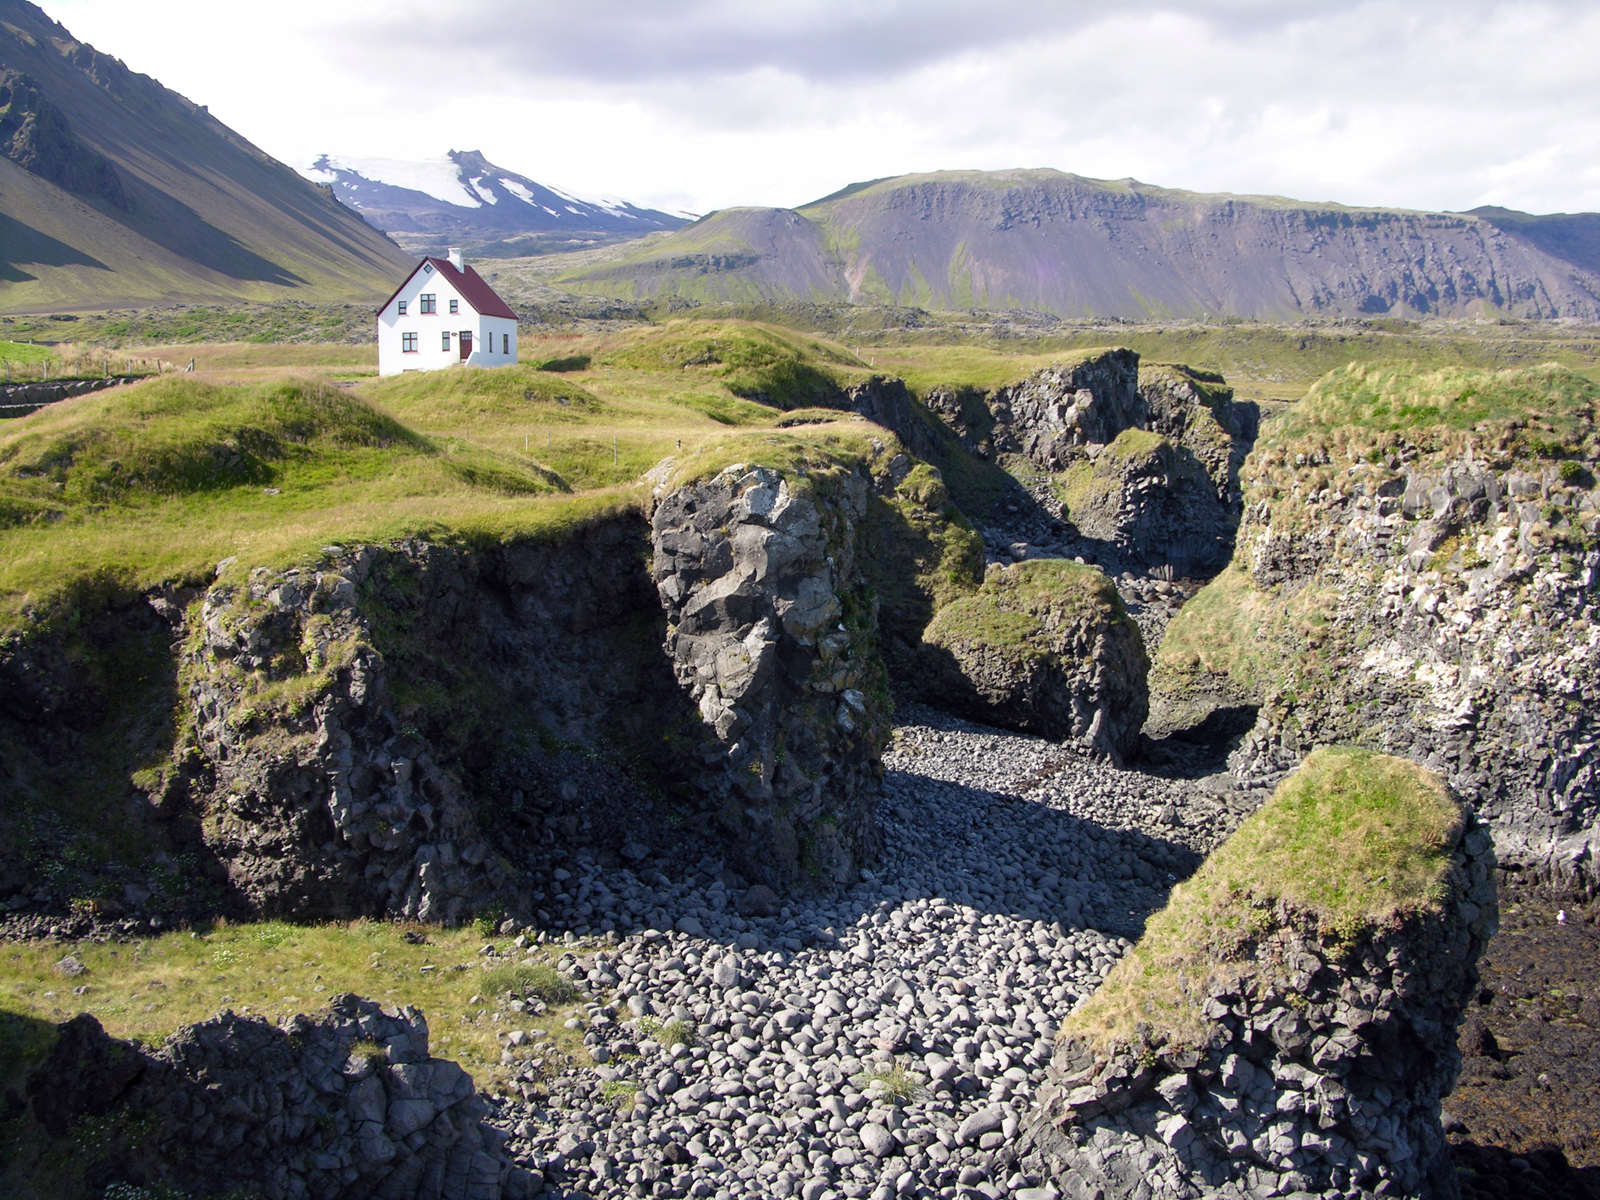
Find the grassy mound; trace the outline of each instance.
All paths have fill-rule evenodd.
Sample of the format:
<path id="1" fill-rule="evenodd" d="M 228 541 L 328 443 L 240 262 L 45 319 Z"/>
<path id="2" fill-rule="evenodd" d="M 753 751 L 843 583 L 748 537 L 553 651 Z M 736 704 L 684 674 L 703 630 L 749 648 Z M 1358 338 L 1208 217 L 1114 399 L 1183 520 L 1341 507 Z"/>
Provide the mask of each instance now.
<path id="1" fill-rule="evenodd" d="M 926 630 L 925 640 L 934 645 L 986 648 L 1025 658 L 1045 658 L 1055 653 L 1052 643 L 1058 630 L 1067 625 L 1093 627 L 1128 618 L 1111 579 L 1096 568 L 1064 560 L 1033 560 L 988 573 L 979 591 L 952 601 L 939 610 Z"/>
<path id="2" fill-rule="evenodd" d="M 865 365 L 843 349 L 786 329 L 752 323 L 679 320 L 632 336 L 625 345 L 602 357 L 603 364 L 652 371 L 673 370 L 719 381 L 734 394 L 787 410 L 817 404 L 828 406 L 835 402 L 852 376 L 845 368 L 858 368 Z"/>
<path id="3" fill-rule="evenodd" d="M 317 380 L 292 379 L 240 386 L 222 386 L 170 375 L 138 386 L 62 402 L 0 427 L 0 628 L 47 616 L 91 583 L 127 593 L 169 582 L 203 582 L 224 557 L 249 554 L 252 566 L 284 564 L 314 555 L 322 543 L 432 531 L 450 536 L 493 537 L 540 530 L 627 500 L 612 492 L 577 502 L 557 497 L 570 485 L 537 460 L 480 438 L 430 436 L 352 393 Z"/>
<path id="4" fill-rule="evenodd" d="M 1556 364 L 1496 371 L 1461 368 L 1432 370 L 1352 363 L 1319 379 L 1270 434 L 1271 441 L 1284 442 L 1319 432 L 1349 427 L 1379 433 L 1436 429 L 1504 436 L 1503 449 L 1523 447 L 1539 452 L 1552 440 L 1581 439 L 1588 433 L 1600 387 L 1583 376 Z"/>
<path id="5" fill-rule="evenodd" d="M 1201 1011 L 1215 979 L 1234 980 L 1253 972 L 1256 939 L 1286 917 L 1320 930 L 1326 942 L 1350 944 L 1366 930 L 1440 905 L 1464 816 L 1440 777 L 1409 761 L 1357 749 L 1326 748 L 1315 751 L 1190 879 L 1174 888 L 1167 907 L 1150 920 L 1142 940 L 1113 970 L 1099 990 L 1062 1025 L 1061 1037 L 1079 1036 L 1102 1050 L 1143 1038 L 1150 1045 L 1203 1043 L 1208 1027 Z"/>

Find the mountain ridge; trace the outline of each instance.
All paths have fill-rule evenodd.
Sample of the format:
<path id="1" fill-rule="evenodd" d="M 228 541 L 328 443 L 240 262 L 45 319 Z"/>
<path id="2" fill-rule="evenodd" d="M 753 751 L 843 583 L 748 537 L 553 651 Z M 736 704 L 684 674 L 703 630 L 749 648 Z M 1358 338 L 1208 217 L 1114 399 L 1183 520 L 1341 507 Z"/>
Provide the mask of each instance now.
<path id="1" fill-rule="evenodd" d="M 561 237 L 576 240 L 616 239 L 683 227 L 691 218 L 608 197 L 586 198 L 495 165 L 479 151 L 450 151 L 444 158 L 419 162 L 322 154 L 300 173 L 310 180 L 331 186 L 340 198 L 378 229 L 422 246 L 434 245 L 441 238 L 463 241 Z"/>
<path id="2" fill-rule="evenodd" d="M 0 311 L 17 312 L 175 302 L 266 301 L 285 298 L 356 301 L 382 299 L 395 274 L 410 265 L 410 257 L 325 190 L 308 182 L 189 100 L 84 42 L 27 0 L 0 0 Z"/>
<path id="3" fill-rule="evenodd" d="M 738 208 L 720 210 L 617 261 L 560 277 L 561 287 L 631 299 L 868 301 L 941 309 L 1032 309 L 1069 317 L 1172 318 L 1499 314 L 1600 320 L 1600 217 L 1592 233 L 1585 214 L 1556 221 L 1498 210 L 1498 216 L 1299 202 L 1288 197 L 1193 193 L 1127 180 L 1097 180 L 1050 169 L 928 172 L 854 184 L 796 209 Z"/>

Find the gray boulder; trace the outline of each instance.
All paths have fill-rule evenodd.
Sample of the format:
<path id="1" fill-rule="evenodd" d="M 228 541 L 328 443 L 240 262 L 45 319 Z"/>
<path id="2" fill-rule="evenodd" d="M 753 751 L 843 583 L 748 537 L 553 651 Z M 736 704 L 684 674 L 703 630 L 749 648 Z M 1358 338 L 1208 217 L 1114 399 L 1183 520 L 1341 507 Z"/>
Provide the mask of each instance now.
<path id="1" fill-rule="evenodd" d="M 150 1134 L 125 1145 L 100 1142 L 92 1149 L 106 1160 L 87 1164 L 95 1175 L 112 1179 L 161 1179 L 194 1194 L 218 1195 L 246 1189 L 269 1200 L 377 1195 L 400 1200 L 447 1195 L 472 1200 L 509 1200 L 532 1195 L 543 1183 L 503 1154 L 504 1135 L 482 1122 L 487 1110 L 469 1075 L 453 1061 L 429 1057 L 427 1022 L 415 1008 L 390 1009 L 346 993 L 315 1019 L 299 1015 L 283 1028 L 229 1012 L 178 1030 L 155 1052 L 108 1036 L 93 1017 L 83 1013 L 64 1026 L 55 1047 L 27 1081 L 34 1114 L 49 1137 L 67 1138 L 80 1119 L 122 1112 L 153 1120 Z"/>
<path id="2" fill-rule="evenodd" d="M 977 593 L 945 604 L 926 628 L 921 655 L 924 691 L 976 719 L 1076 744 L 1087 751 L 1119 760 L 1134 749 L 1148 710 L 1146 679 L 1149 663 L 1138 628 L 1127 614 L 1112 582 L 1099 569 L 1061 560 L 1038 560 L 991 568 Z"/>
<path id="3" fill-rule="evenodd" d="M 668 622 L 665 647 L 680 683 L 698 709 L 702 724 L 695 786 L 745 877 L 781 890 L 805 882 L 829 886 L 851 882 L 880 849 L 873 811 L 880 751 L 888 731 L 886 680 L 875 650 L 876 607 L 856 564 L 857 529 L 867 512 L 869 480 L 842 466 L 813 468 L 799 488 L 772 469 L 737 465 L 663 495 L 653 511 L 653 575 Z"/>

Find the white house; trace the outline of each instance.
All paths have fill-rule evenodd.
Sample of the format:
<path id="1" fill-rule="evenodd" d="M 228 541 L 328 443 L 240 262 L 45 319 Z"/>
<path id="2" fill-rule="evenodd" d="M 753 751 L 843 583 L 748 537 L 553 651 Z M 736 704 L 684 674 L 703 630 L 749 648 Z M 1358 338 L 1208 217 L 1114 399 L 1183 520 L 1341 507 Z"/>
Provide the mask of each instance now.
<path id="1" fill-rule="evenodd" d="M 440 369 L 462 363 L 485 366 L 499 366 L 517 362 L 517 319 L 515 313 L 470 266 L 465 266 L 459 249 L 451 247 L 447 258 L 425 257 L 377 313 L 380 377 L 409 371 Z"/>

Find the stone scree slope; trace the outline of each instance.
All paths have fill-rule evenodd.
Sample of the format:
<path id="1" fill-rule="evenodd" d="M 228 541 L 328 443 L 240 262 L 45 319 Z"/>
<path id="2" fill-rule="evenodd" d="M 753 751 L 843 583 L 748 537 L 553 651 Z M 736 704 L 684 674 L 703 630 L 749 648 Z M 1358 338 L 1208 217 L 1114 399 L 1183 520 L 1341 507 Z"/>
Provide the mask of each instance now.
<path id="1" fill-rule="evenodd" d="M 855 561 L 856 529 L 866 514 L 870 484 L 852 471 L 814 476 L 804 496 L 773 470 L 734 465 L 709 480 L 681 487 L 660 500 L 653 515 L 654 577 L 668 620 L 666 646 L 681 684 L 698 707 L 709 736 L 695 751 L 703 768 L 694 781 L 703 795 L 716 798 L 716 818 L 731 846 L 733 862 L 749 877 L 785 887 L 808 881 L 849 884 L 881 849 L 873 806 L 887 731 L 886 680 L 874 647 L 877 611 Z"/>
<path id="2" fill-rule="evenodd" d="M 1495 861 L 1489 827 L 1479 823 L 1459 830 L 1445 894 L 1435 910 L 1404 914 L 1345 943 L 1344 934 L 1279 903 L 1256 935 L 1239 973 L 1218 975 L 1203 1002 L 1204 1035 L 1162 1047 L 1100 1046 L 1080 1035 L 1059 1037 L 1039 1104 L 1024 1134 L 1025 1157 L 1070 1197 L 1157 1197 L 1398 1194 L 1448 1198 L 1460 1194 L 1440 1122 L 1440 1100 L 1452 1089 L 1460 1064 L 1455 1032 L 1478 979 L 1476 963 L 1496 924 Z"/>
<path id="3" fill-rule="evenodd" d="M 66 1138 L 78 1120 L 123 1109 L 156 1118 L 155 1137 L 116 1163 L 94 1164 L 95 1173 L 135 1183 L 170 1182 L 205 1195 L 222 1195 L 245 1187 L 269 1200 L 341 1200 L 360 1196 L 397 1200 L 520 1200 L 540 1190 L 543 1180 L 511 1162 L 503 1150 L 507 1135 L 482 1121 L 488 1110 L 469 1076 L 456 1062 L 429 1057 L 427 1021 L 414 1008 L 389 1009 L 347 993 L 335 998 L 320 1020 L 297 1016 L 283 1028 L 228 1012 L 178 1030 L 156 1051 L 110 1038 L 89 1013 L 64 1023 L 53 1051 L 30 1075 L 27 1086 L 35 1116 L 53 1138 Z"/>

